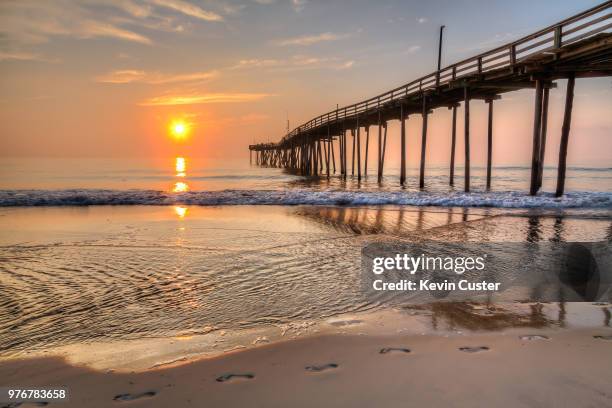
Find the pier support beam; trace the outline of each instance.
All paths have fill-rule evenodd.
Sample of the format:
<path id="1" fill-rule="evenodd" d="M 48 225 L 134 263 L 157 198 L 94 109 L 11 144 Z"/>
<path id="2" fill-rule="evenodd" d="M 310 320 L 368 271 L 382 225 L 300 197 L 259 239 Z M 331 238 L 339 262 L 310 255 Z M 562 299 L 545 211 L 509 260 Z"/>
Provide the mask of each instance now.
<path id="1" fill-rule="evenodd" d="M 491 185 L 491 178 L 492 156 L 493 130 L 493 98 L 486 101 L 488 104 L 488 115 L 487 148 L 487 162 L 486 185 L 486 189 L 490 191 Z"/>
<path id="2" fill-rule="evenodd" d="M 364 170 L 364 176 L 367 176 L 368 169 L 368 165 L 369 145 L 369 125 L 365 125 L 366 137 L 365 153 Z"/>
<path id="3" fill-rule="evenodd" d="M 536 80 L 535 100 L 534 113 L 533 136 L 532 161 L 531 170 L 530 195 L 536 195 L 538 191 L 538 178 L 540 170 L 541 123 L 542 111 L 542 103 L 543 91 L 542 80 Z"/>
<path id="4" fill-rule="evenodd" d="M 327 177 L 329 180 L 330 176 L 330 165 L 331 151 L 332 147 L 331 143 L 330 128 L 328 124 L 327 131 L 327 138 L 325 142 L 324 141 L 324 146 L 326 146 L 325 152 L 326 154 L 326 163 Z"/>
<path id="5" fill-rule="evenodd" d="M 541 138 L 539 160 L 540 164 L 538 176 L 538 189 L 542 188 L 542 184 L 544 165 L 544 161 L 546 142 L 547 128 L 548 112 L 549 90 L 550 86 L 545 86 L 543 92 L 542 108 L 541 119 L 541 133 L 540 140 Z"/>
<path id="6" fill-rule="evenodd" d="M 355 172 L 355 154 L 356 140 L 355 129 L 351 129 L 352 141 L 352 162 L 351 175 L 354 176 Z"/>
<path id="7" fill-rule="evenodd" d="M 339 137 L 339 151 L 340 169 L 340 173 L 343 178 L 345 174 L 344 163 L 344 140 L 345 130 L 343 129 Z"/>
<path id="8" fill-rule="evenodd" d="M 468 87 L 464 87 L 464 113 L 465 117 L 464 119 L 465 153 L 464 176 L 465 184 L 464 189 L 465 193 L 470 191 L 470 139 L 469 106 L 469 91 Z"/>
<path id="9" fill-rule="evenodd" d="M 575 81 L 573 73 L 568 79 L 567 85 L 565 105 L 564 116 L 561 137 L 559 154 L 558 173 L 557 180 L 556 197 L 562 196 L 564 192 L 564 187 L 566 171 L 566 162 L 572 113 Z"/>
<path id="10" fill-rule="evenodd" d="M 449 185 L 454 187 L 454 179 L 455 161 L 456 139 L 456 129 L 457 109 L 456 105 L 452 107 L 452 120 L 451 141 L 450 164 Z"/>
<path id="11" fill-rule="evenodd" d="M 427 99 L 424 94 L 422 104 L 422 139 L 421 148 L 420 167 L 419 186 L 420 190 L 424 188 L 424 181 L 425 163 L 426 151 L 428 115 L 427 104 Z"/>
<path id="12" fill-rule="evenodd" d="M 378 131 L 378 158 L 377 163 L 378 167 L 377 172 L 377 180 L 379 184 L 382 180 L 382 126 L 381 113 L 379 110 L 378 115 L 378 121 L 377 125 Z"/>
<path id="13" fill-rule="evenodd" d="M 331 137 L 329 143 L 330 143 L 330 147 L 329 148 L 331 152 L 331 156 L 333 169 L 333 173 L 336 174 L 336 166 L 334 148 L 334 139 L 335 138 Z"/>
<path id="14" fill-rule="evenodd" d="M 360 135 L 360 131 L 359 118 L 357 118 L 356 130 L 357 144 L 357 165 L 358 181 L 361 181 L 361 175 L 362 177 L 361 170 L 361 152 Z"/>
<path id="15" fill-rule="evenodd" d="M 319 164 L 318 169 L 319 174 L 322 174 L 323 172 L 323 159 L 322 148 L 320 139 L 318 139 L 316 143 L 317 148 L 317 163 Z"/>
<path id="16" fill-rule="evenodd" d="M 383 146 L 381 158 L 381 180 L 384 173 L 384 167 L 386 150 L 387 132 L 387 121 L 383 122 L 383 128 L 384 132 L 383 137 Z"/>
<path id="17" fill-rule="evenodd" d="M 346 131 L 343 131 L 343 154 L 344 174 L 344 178 L 346 179 L 348 171 L 348 167 L 347 148 L 347 138 Z"/>
<path id="18" fill-rule="evenodd" d="M 403 103 L 400 107 L 400 113 L 401 135 L 401 146 L 400 183 L 402 185 L 404 185 L 406 180 L 406 136 L 405 115 Z"/>

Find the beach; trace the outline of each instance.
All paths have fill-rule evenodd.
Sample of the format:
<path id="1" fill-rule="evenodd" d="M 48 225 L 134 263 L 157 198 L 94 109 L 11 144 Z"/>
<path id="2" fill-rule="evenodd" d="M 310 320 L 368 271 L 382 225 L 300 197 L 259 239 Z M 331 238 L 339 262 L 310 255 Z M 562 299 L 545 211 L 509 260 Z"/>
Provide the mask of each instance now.
<path id="1" fill-rule="evenodd" d="M 287 0 L 22 0 L 0 3 L 0 408 L 65 407 L 332 407 L 612 407 L 612 125 L 609 108 L 612 71 L 612 2 L 454 2 L 388 1 L 378 2 Z"/>
<path id="2" fill-rule="evenodd" d="M 520 406 L 546 405 L 611 406 L 612 396 L 606 380 L 611 374 L 608 361 L 612 353 L 611 305 L 607 302 L 440 302 L 431 297 L 408 299 L 400 296 L 377 303 L 359 291 L 361 249 L 372 242 L 491 242 L 610 241 L 610 212 L 600 209 L 554 210 L 377 206 L 373 207 L 308 206 L 70 206 L 66 207 L 15 207 L 2 209 L 3 324 L 0 365 L 1 386 L 44 386 L 56 384 L 68 387 L 70 398 L 60 406 L 243 406 L 247 404 L 259 406 L 402 406 L 409 402 L 421 405 Z"/>
<path id="3" fill-rule="evenodd" d="M 412 403 L 421 406 L 581 406 L 612 406 L 612 395 L 609 385 L 610 369 L 609 362 L 612 328 L 592 330 L 521 330 L 465 335 L 348 335 L 316 336 L 261 346 L 251 350 L 233 352 L 213 358 L 180 363 L 170 367 L 128 372 L 100 371 L 70 364 L 58 357 L 39 358 L 0 364 L 0 374 L 4 383 L 35 387 L 61 384 L 70 390 L 70 400 L 56 405 L 76 407 L 142 406 L 151 407 L 186 406 L 294 406 L 298 407 L 327 406 L 332 407 L 405 406 Z M 608 340 L 593 338 L 599 335 L 607 336 Z"/>

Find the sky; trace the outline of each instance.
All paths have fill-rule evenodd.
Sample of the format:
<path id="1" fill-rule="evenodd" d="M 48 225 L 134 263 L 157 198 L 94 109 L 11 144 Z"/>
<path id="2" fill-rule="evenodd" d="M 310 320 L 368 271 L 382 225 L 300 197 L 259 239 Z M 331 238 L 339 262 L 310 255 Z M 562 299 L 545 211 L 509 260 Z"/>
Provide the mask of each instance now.
<path id="1" fill-rule="evenodd" d="M 509 42 L 600 3 L 596 1 L 482 1 L 240 0 L 96 0 L 62 1 L 1 0 L 0 5 L 0 157 L 165 157 L 187 149 L 192 157 L 248 159 L 248 144 L 282 138 L 288 119 L 292 128 L 322 113 L 384 92 L 435 70 L 439 25 L 446 25 L 443 58 L 443 66 Z M 612 97 L 611 78 L 577 80 L 569 163 L 612 167 L 612 120 L 609 114 Z M 530 160 L 533 113 L 533 89 L 505 94 L 495 105 L 494 136 L 494 164 L 524 164 Z M 447 163 L 450 145 L 450 111 L 437 108 L 429 119 L 428 163 Z M 558 88 L 551 91 L 547 161 L 556 163 L 566 81 L 558 81 Z M 472 102 L 473 164 L 486 161 L 486 105 L 479 101 Z M 408 163 L 418 163 L 421 118 L 416 114 L 408 119 Z M 168 125 L 177 119 L 189 124 L 189 136 L 179 144 L 169 136 Z M 399 134 L 397 123 L 390 123 L 390 164 L 394 164 Z"/>

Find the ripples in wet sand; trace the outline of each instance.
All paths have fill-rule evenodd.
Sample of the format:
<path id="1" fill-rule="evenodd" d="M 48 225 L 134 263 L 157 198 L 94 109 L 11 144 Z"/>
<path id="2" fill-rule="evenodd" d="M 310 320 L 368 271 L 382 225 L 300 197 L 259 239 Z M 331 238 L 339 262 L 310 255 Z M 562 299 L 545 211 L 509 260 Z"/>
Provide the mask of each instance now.
<path id="1" fill-rule="evenodd" d="M 608 217 L 544 216 L 522 213 L 505 216 L 485 210 L 465 209 L 308 207 L 182 207 L 181 212 L 169 207 L 138 207 L 38 208 L 16 208 L 3 211 L 0 238 L 0 354 L 11 355 L 51 346 L 100 340 L 127 339 L 167 336 L 185 332 L 195 334 L 322 319 L 337 315 L 360 312 L 386 306 L 371 303 L 360 290 L 360 251 L 365 243 L 391 238 L 408 240 L 431 239 L 470 241 L 497 240 L 610 240 L 612 229 Z"/>

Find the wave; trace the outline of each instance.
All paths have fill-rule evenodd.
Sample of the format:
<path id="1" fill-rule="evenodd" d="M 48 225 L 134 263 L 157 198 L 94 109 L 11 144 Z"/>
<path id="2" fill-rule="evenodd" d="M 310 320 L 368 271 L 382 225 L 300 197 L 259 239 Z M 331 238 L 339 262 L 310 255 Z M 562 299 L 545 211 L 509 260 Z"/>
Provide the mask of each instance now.
<path id="1" fill-rule="evenodd" d="M 78 206 L 101 205 L 196 205 L 206 206 L 227 205 L 397 205 L 459 207 L 539 208 L 612 208 L 612 192 L 570 192 L 558 199 L 548 192 L 533 197 L 522 192 L 512 191 L 463 193 L 459 192 L 444 193 L 395 191 L 391 192 L 316 190 L 297 189 L 283 190 L 245 190 L 195 191 L 183 193 L 172 193 L 154 190 L 112 190 L 72 189 L 70 190 L 0 190 L 0 207 L 33 206 Z"/>

